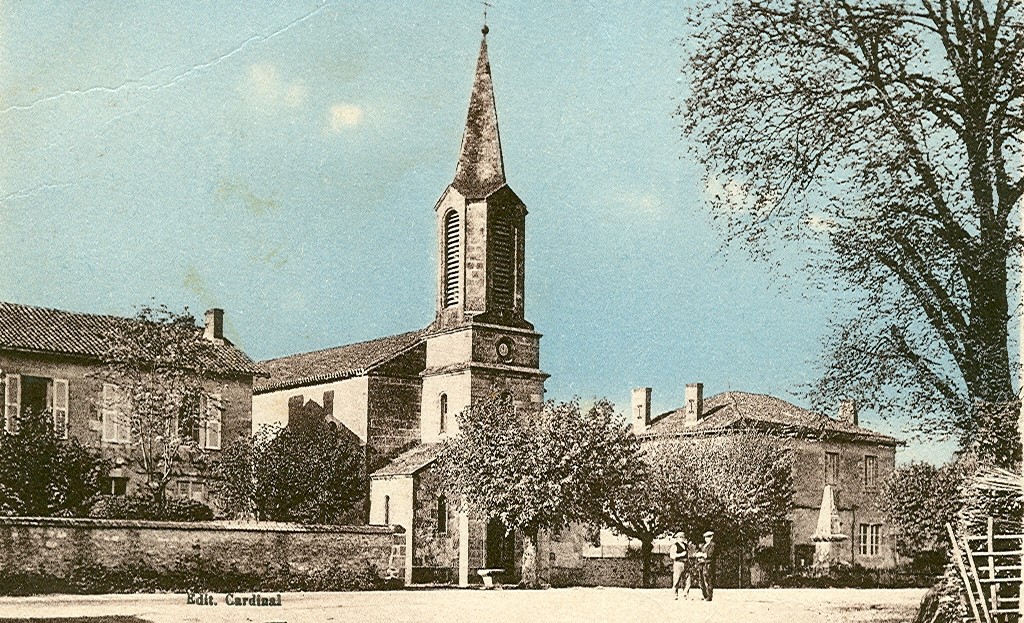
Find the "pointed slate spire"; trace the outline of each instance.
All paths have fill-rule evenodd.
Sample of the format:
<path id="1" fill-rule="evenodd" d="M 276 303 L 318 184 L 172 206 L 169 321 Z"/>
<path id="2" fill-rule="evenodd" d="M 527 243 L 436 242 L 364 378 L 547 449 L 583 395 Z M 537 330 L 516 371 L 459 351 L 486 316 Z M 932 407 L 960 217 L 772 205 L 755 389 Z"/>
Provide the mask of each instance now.
<path id="1" fill-rule="evenodd" d="M 486 197 L 506 184 L 501 150 L 492 79 L 488 60 L 486 36 L 489 29 L 484 26 L 482 39 L 460 156 L 452 186 L 463 195 L 470 198 Z"/>

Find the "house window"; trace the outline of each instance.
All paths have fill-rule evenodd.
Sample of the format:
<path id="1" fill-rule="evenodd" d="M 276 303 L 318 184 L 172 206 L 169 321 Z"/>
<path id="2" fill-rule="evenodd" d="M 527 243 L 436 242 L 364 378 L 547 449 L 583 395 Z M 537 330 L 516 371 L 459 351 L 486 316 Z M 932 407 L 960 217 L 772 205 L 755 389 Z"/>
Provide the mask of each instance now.
<path id="1" fill-rule="evenodd" d="M 839 473 L 840 457 L 839 453 L 826 452 L 825 459 L 825 485 L 838 485 L 839 481 Z"/>
<path id="2" fill-rule="evenodd" d="M 206 489 L 205 484 L 202 480 L 182 479 L 177 480 L 177 496 L 182 499 L 189 499 L 201 502 L 205 502 L 206 496 Z"/>
<path id="3" fill-rule="evenodd" d="M 439 431 L 443 434 L 447 432 L 448 401 L 447 394 L 442 393 L 439 398 L 439 414 L 440 420 Z"/>
<path id="4" fill-rule="evenodd" d="M 128 479 L 127 477 L 111 477 L 107 479 L 103 489 L 105 494 L 116 496 L 122 496 L 126 495 Z"/>
<path id="5" fill-rule="evenodd" d="M 443 294 L 444 308 L 458 303 L 459 294 L 459 268 L 460 242 L 459 238 L 460 230 L 459 215 L 455 210 L 451 210 L 444 216 L 444 229 L 443 260 L 444 264 L 443 279 Z"/>
<path id="6" fill-rule="evenodd" d="M 875 490 L 878 486 L 878 471 L 877 456 L 866 455 L 864 461 L 864 469 L 863 482 L 865 490 Z"/>
<path id="7" fill-rule="evenodd" d="M 59 439 L 67 439 L 68 431 L 68 400 L 69 382 L 65 379 L 9 374 L 0 385 L 0 393 L 3 397 L 5 431 L 13 433 L 17 432 L 18 418 L 27 413 L 39 415 L 47 413 L 51 416 L 54 433 Z"/>
<path id="8" fill-rule="evenodd" d="M 881 524 L 860 524 L 859 529 L 859 554 L 866 556 L 878 556 L 880 548 L 880 538 Z"/>
<path id="9" fill-rule="evenodd" d="M 390 524 L 390 496 L 385 495 L 384 500 L 384 515 L 383 522 L 386 526 Z"/>
<path id="10" fill-rule="evenodd" d="M 438 499 L 437 503 L 436 532 L 439 534 L 447 534 L 448 530 L 448 515 L 446 499 L 444 495 L 441 495 Z"/>
<path id="11" fill-rule="evenodd" d="M 114 384 L 104 383 L 103 388 L 101 407 L 102 431 L 102 441 L 110 443 L 128 443 L 130 439 L 130 426 L 125 407 L 125 398 L 120 388 Z"/>
<path id="12" fill-rule="evenodd" d="M 221 449 L 222 425 L 224 404 L 220 393 L 202 397 L 200 410 L 201 418 L 192 428 L 192 438 L 201 449 L 216 450 Z"/>

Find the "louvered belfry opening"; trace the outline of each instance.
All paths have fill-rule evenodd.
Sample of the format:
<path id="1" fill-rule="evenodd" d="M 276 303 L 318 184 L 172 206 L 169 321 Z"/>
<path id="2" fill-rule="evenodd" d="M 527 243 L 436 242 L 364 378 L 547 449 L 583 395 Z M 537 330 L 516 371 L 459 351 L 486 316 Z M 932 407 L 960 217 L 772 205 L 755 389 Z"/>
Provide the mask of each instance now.
<path id="1" fill-rule="evenodd" d="M 511 218 L 506 214 L 497 214 L 494 219 L 492 225 L 492 256 L 491 260 L 493 285 L 493 304 L 500 309 L 511 310 L 513 306 L 515 286 L 515 270 L 516 232 Z"/>
<path id="2" fill-rule="evenodd" d="M 459 295 L 459 247 L 460 243 L 459 236 L 459 216 L 456 211 L 452 210 L 446 214 L 444 221 L 444 307 L 448 307 L 457 303 Z"/>

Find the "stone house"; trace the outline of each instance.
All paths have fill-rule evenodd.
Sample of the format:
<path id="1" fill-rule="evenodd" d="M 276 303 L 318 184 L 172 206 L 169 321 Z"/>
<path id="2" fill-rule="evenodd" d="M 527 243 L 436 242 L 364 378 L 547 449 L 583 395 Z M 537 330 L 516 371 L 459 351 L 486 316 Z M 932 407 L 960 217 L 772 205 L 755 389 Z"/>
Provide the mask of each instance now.
<path id="1" fill-rule="evenodd" d="M 476 399 L 498 392 L 509 392 L 518 406 L 539 405 L 543 400 L 546 374 L 539 369 L 539 335 L 525 318 L 524 295 L 526 206 L 506 183 L 485 29 L 476 66 L 463 140 L 453 179 L 434 206 L 437 246 L 436 315 L 427 328 L 369 341 L 263 361 L 270 377 L 256 385 L 253 398 L 253 425 L 285 424 L 299 416 L 319 412 L 357 437 L 365 450 L 365 468 L 370 477 L 365 519 L 371 524 L 397 524 L 406 529 L 406 577 L 414 581 L 480 581 L 474 570 L 485 567 L 514 568 L 515 538 L 501 524 L 471 520 L 439 491 L 432 467 L 441 441 L 458 431 L 456 416 Z"/>
<path id="2" fill-rule="evenodd" d="M 890 530 L 878 505 L 879 488 L 895 468 L 896 439 L 861 426 L 856 406 L 847 400 L 840 404 L 836 418 L 814 412 L 773 396 L 735 391 L 726 392 L 704 399 L 702 383 L 686 385 L 683 406 L 654 417 L 650 415 L 651 388 L 640 388 L 633 391 L 632 420 L 635 432 L 650 440 L 678 437 L 700 438 L 727 434 L 749 428 L 767 432 L 793 448 L 793 510 L 786 522 L 761 544 L 772 548 L 782 569 L 795 569 L 839 563 L 877 569 L 894 567 L 898 562 Z M 736 584 L 760 583 L 764 571 L 748 558 L 733 565 Z"/>
<path id="3" fill-rule="evenodd" d="M 121 495 L 135 491 L 144 481 L 144 476 L 133 468 L 129 456 L 130 433 L 118 410 L 107 408 L 117 389 L 99 377 L 105 337 L 119 323 L 132 321 L 126 318 L 89 314 L 0 302 L 0 403 L 4 408 L 4 428 L 12 432 L 20 413 L 50 411 L 58 436 L 76 438 L 84 445 L 97 450 L 112 461 L 114 467 L 108 475 L 106 487 L 108 494 Z M 214 342 L 214 352 L 223 373 L 208 382 L 208 391 L 219 400 L 211 408 L 209 421 L 195 433 L 201 446 L 211 452 L 217 452 L 233 439 L 251 433 L 251 395 L 254 377 L 263 373 L 257 365 L 223 336 L 223 310 L 213 309 L 206 312 L 204 337 Z M 182 474 L 171 483 L 171 494 L 208 501 L 207 473 L 198 466 L 185 466 Z"/>

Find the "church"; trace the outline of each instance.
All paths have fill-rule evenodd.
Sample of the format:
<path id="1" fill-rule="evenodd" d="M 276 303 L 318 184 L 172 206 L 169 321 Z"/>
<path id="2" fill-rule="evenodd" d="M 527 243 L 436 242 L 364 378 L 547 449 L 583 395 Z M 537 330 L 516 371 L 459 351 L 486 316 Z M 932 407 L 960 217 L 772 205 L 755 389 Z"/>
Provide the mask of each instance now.
<path id="1" fill-rule="evenodd" d="M 405 578 L 412 582 L 455 582 L 464 585 L 477 578 L 473 570 L 492 567 L 514 568 L 516 541 L 500 523 L 472 520 L 439 492 L 432 467 L 442 440 L 458 431 L 456 416 L 476 399 L 507 391 L 518 405 L 543 403 L 546 374 L 539 369 L 540 335 L 526 319 L 524 305 L 526 207 L 506 181 L 487 45 L 487 29 L 484 25 L 461 149 L 453 179 L 436 203 L 437 277 L 435 320 L 426 328 L 370 341 L 278 358 L 262 363 L 269 375 L 253 388 L 253 423 L 283 423 L 297 417 L 322 416 L 353 433 L 364 449 L 365 469 L 371 480 L 365 519 L 372 524 L 397 524 L 406 529 Z"/>

